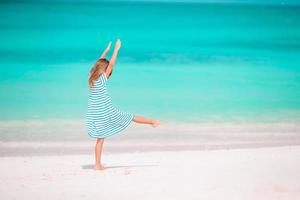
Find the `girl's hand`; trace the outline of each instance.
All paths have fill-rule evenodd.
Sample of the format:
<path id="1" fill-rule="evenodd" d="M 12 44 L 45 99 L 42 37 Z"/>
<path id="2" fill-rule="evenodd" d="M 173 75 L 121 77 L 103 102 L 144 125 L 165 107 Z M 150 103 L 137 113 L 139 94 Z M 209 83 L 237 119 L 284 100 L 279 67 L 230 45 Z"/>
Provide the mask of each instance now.
<path id="1" fill-rule="evenodd" d="M 117 41 L 115 45 L 115 49 L 118 50 L 119 50 L 121 46 L 121 42 L 120 39 L 117 39 Z"/>
<path id="2" fill-rule="evenodd" d="M 100 57 L 100 59 L 104 59 L 106 56 L 106 55 L 110 49 L 111 45 L 112 42 L 110 41 L 108 45 L 103 52 Z"/>
<path id="3" fill-rule="evenodd" d="M 111 42 L 112 44 L 111 40 L 108 44 L 108 45 L 105 50 L 105 51 L 109 51 L 111 46 Z"/>

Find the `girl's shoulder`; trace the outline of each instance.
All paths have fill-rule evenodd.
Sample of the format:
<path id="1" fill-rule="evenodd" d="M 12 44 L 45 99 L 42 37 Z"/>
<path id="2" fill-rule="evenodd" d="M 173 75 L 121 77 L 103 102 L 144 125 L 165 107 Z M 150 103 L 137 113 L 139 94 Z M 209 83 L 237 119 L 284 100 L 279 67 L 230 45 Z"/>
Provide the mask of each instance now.
<path id="1" fill-rule="evenodd" d="M 95 79 L 95 83 L 101 84 L 105 84 L 107 80 L 107 78 L 105 74 L 106 73 L 102 73 L 99 77 L 100 78 Z"/>
<path id="2" fill-rule="evenodd" d="M 107 78 L 105 72 L 104 72 L 100 75 L 99 80 L 100 82 L 105 83 L 107 82 Z"/>

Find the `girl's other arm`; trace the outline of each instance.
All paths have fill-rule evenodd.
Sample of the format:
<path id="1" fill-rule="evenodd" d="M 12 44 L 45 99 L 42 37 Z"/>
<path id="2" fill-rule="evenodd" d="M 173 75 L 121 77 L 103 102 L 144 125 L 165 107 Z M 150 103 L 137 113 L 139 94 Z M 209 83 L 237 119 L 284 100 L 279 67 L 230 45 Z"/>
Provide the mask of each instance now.
<path id="1" fill-rule="evenodd" d="M 116 60 L 118 53 L 119 50 L 121 46 L 121 42 L 120 39 L 118 39 L 115 45 L 114 51 L 112 56 L 109 62 L 109 64 L 106 70 L 106 72 L 105 72 L 107 77 L 109 77 L 109 76 L 116 61 Z"/>
<path id="2" fill-rule="evenodd" d="M 110 41 L 108 45 L 101 55 L 100 58 L 101 59 L 106 57 L 107 52 L 109 52 L 111 46 L 111 42 Z"/>

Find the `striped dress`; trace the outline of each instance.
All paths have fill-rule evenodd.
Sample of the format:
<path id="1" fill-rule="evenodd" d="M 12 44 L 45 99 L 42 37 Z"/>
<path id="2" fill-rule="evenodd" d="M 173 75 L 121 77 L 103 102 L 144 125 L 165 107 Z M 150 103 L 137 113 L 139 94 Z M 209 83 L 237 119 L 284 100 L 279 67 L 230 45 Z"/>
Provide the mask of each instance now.
<path id="1" fill-rule="evenodd" d="M 94 81 L 94 87 L 89 88 L 89 92 L 88 109 L 86 115 L 86 127 L 89 135 L 94 138 L 106 138 L 120 132 L 126 128 L 130 124 L 133 119 L 134 115 L 133 114 L 121 111 L 113 106 L 111 99 L 107 90 L 107 78 L 104 72 L 98 79 Z"/>

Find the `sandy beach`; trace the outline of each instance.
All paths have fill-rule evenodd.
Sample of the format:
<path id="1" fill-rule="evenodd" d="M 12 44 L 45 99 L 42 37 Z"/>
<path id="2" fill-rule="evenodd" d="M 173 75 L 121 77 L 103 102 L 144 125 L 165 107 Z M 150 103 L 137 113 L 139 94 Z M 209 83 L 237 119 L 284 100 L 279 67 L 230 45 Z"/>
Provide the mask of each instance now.
<path id="1" fill-rule="evenodd" d="M 196 199 L 232 199 L 255 200 L 300 199 L 300 146 L 287 146 L 285 147 L 274 147 L 258 148 L 188 151 L 168 151 L 121 153 L 110 153 L 104 154 L 103 161 L 108 170 L 100 171 L 93 170 L 93 155 L 35 156 L 0 157 L 0 199 L 130 199 Z"/>
<path id="2" fill-rule="evenodd" d="M 0 2 L 1 21 L 0 42 L 0 200 L 58 200 L 96 200 L 290 200 L 300 200 L 300 19 L 300 1 L 284 0 L 116 0 L 110 1 L 94 0 L 19 0 Z M 103 171 L 94 171 L 95 141 L 105 136 L 112 136 L 104 140 L 102 163 L 108 168 Z M 133 115 L 164 121 L 168 123 L 154 128 L 148 120 L 134 120 Z M 144 126 L 135 122 L 148 122 Z"/>

